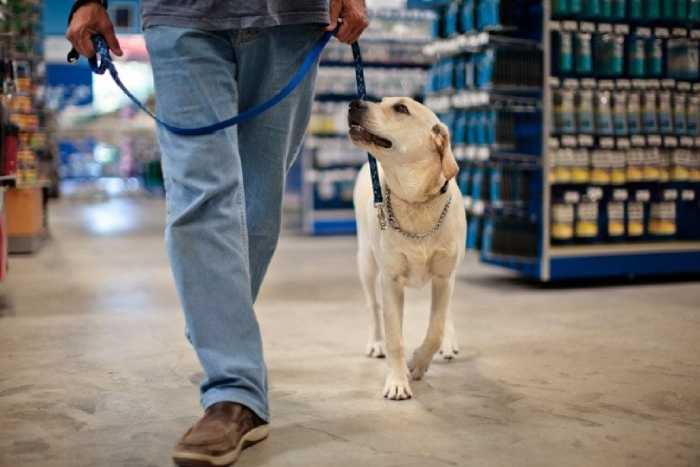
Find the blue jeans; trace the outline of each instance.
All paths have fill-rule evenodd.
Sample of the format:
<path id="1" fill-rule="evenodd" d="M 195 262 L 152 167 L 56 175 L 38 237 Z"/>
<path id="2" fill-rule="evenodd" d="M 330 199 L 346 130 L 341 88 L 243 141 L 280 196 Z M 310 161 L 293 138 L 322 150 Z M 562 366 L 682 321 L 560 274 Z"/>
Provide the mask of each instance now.
<path id="1" fill-rule="evenodd" d="M 278 240 L 281 222 L 281 207 L 286 173 L 299 151 L 310 116 L 316 72 L 315 67 L 300 86 L 278 106 L 244 124 L 206 136 L 178 136 L 158 127 L 166 189 L 167 216 L 166 245 L 178 293 L 185 314 L 188 336 L 207 375 L 201 386 L 201 401 L 204 408 L 221 401 L 234 401 L 249 407 L 265 420 L 269 419 L 267 396 L 267 377 L 260 332 L 253 305 Z M 322 33 L 321 25 L 293 25 L 255 30 L 207 31 L 155 25 L 144 32 L 153 68 L 158 115 L 167 122 L 186 127 L 206 125 L 229 117 L 263 102 L 283 87 Z"/>

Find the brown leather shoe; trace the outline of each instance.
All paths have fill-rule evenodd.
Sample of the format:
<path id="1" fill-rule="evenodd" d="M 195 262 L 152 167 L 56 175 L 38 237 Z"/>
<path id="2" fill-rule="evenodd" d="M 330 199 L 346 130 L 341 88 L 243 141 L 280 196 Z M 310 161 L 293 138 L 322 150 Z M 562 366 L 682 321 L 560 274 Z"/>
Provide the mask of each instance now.
<path id="1" fill-rule="evenodd" d="M 179 467 L 197 467 L 228 466 L 237 460 L 242 450 L 263 440 L 267 437 L 269 432 L 268 425 L 253 412 L 245 406 L 231 402 L 219 402 L 209 407 L 205 412 L 204 416 L 189 429 L 178 442 L 174 449 L 173 460 Z"/>

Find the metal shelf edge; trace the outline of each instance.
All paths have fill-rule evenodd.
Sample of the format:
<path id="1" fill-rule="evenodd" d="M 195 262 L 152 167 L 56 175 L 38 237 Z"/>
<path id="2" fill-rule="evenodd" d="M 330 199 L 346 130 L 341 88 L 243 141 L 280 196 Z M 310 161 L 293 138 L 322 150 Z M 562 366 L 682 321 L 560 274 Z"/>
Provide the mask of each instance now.
<path id="1" fill-rule="evenodd" d="M 680 241 L 668 241 L 618 244 L 592 245 L 560 246 L 554 246 L 550 247 L 550 257 L 554 258 L 563 257 L 571 257 L 613 255 L 638 254 L 651 253 L 678 253 L 694 251 L 700 251 L 700 241 Z"/>

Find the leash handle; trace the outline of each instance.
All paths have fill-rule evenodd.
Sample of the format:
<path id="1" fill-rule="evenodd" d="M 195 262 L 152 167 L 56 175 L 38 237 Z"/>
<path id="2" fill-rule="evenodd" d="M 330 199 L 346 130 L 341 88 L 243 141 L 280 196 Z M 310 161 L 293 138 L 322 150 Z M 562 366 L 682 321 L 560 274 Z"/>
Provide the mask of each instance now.
<path id="1" fill-rule="evenodd" d="M 109 69 L 109 65 L 112 61 L 112 60 L 106 40 L 102 35 L 94 34 L 91 38 L 96 54 L 95 56 L 88 59 L 88 62 L 92 71 L 98 75 L 102 75 Z"/>
<path id="2" fill-rule="evenodd" d="M 374 205 L 378 210 L 378 216 L 380 225 L 384 224 L 383 229 L 385 228 L 385 218 L 383 210 L 383 196 L 380 183 L 376 159 L 368 152 L 367 154 L 372 184 Z M 353 55 L 353 59 L 355 70 L 357 95 L 360 100 L 367 100 L 363 63 L 360 48 L 358 42 L 354 42 L 351 46 Z"/>

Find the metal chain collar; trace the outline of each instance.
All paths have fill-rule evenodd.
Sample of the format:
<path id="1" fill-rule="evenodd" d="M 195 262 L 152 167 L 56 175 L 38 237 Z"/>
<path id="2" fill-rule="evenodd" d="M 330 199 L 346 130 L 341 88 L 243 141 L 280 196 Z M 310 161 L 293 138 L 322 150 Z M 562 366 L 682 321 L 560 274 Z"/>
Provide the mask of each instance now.
<path id="1" fill-rule="evenodd" d="M 380 207 L 380 226 L 381 230 L 385 230 L 387 224 L 393 229 L 405 237 L 412 240 L 423 240 L 430 237 L 440 230 L 452 201 L 452 195 L 450 195 L 436 223 L 435 223 L 430 231 L 422 233 L 416 233 L 405 231 L 400 225 L 394 214 L 391 202 L 391 192 L 388 186 L 386 188 L 386 198 L 385 202 L 387 213 L 386 222 L 382 222 L 384 214 Z"/>

